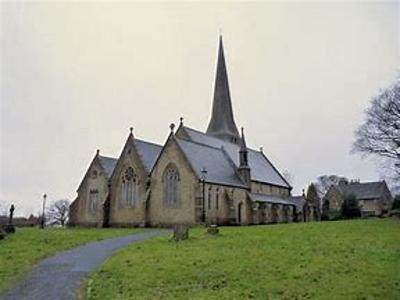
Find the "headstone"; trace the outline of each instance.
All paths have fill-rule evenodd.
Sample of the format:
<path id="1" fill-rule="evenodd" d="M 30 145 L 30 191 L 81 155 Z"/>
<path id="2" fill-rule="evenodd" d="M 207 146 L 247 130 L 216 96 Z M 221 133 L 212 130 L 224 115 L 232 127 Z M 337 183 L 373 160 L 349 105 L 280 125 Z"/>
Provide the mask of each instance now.
<path id="1" fill-rule="evenodd" d="M 3 228 L 3 229 L 7 235 L 8 234 L 15 233 L 15 227 L 12 225 L 5 225 Z"/>
<path id="2" fill-rule="evenodd" d="M 4 239 L 6 235 L 5 231 L 0 227 L 0 240 Z"/>
<path id="3" fill-rule="evenodd" d="M 218 229 L 217 225 L 210 225 L 209 227 L 208 225 L 207 232 L 207 233 L 211 235 L 215 235 L 219 234 L 219 227 Z"/>
<path id="4" fill-rule="evenodd" d="M 188 225 L 178 224 L 173 226 L 173 239 L 177 241 L 189 239 L 189 227 Z"/>

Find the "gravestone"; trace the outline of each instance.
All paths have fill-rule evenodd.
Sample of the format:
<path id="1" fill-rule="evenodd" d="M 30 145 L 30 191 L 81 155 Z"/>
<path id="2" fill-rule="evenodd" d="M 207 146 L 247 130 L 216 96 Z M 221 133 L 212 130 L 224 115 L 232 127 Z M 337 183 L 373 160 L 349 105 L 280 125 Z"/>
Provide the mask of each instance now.
<path id="1" fill-rule="evenodd" d="M 189 227 L 190 226 L 181 224 L 177 224 L 173 226 L 173 239 L 176 241 L 185 240 L 189 238 Z"/>
<path id="2" fill-rule="evenodd" d="M 5 225 L 3 228 L 3 229 L 7 235 L 8 234 L 15 233 L 15 227 L 12 225 Z"/>
<path id="3" fill-rule="evenodd" d="M 0 240 L 4 239 L 6 235 L 5 231 L 0 227 Z"/>
<path id="4" fill-rule="evenodd" d="M 207 233 L 211 235 L 215 235 L 219 234 L 219 227 L 218 229 L 217 225 L 211 225 L 207 227 Z"/>

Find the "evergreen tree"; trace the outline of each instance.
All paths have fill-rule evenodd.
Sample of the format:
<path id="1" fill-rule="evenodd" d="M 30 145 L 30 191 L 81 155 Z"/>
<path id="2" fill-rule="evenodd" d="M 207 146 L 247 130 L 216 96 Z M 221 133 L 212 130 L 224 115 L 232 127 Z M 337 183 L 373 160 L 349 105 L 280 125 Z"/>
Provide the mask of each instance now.
<path id="1" fill-rule="evenodd" d="M 393 210 L 398 209 L 400 209 L 400 194 L 398 195 L 396 195 L 393 202 L 392 208 Z"/>
<path id="2" fill-rule="evenodd" d="M 320 220 L 321 218 L 321 205 L 317 190 L 315 185 L 313 183 L 311 184 L 310 184 L 307 190 L 307 193 L 306 200 L 308 203 L 311 208 L 312 206 L 312 208 L 314 212 L 314 216 L 315 220 Z"/>
<path id="3" fill-rule="evenodd" d="M 354 193 L 348 193 L 350 194 L 345 194 L 343 197 L 343 201 L 341 209 L 341 213 L 342 217 L 346 219 L 357 218 L 361 216 L 361 209 L 360 211 L 359 203 Z"/>
<path id="4" fill-rule="evenodd" d="M 329 214 L 329 208 L 330 210 L 329 204 L 329 200 L 327 199 L 326 198 L 323 202 L 322 209 L 321 220 L 328 220 L 330 219 Z"/>

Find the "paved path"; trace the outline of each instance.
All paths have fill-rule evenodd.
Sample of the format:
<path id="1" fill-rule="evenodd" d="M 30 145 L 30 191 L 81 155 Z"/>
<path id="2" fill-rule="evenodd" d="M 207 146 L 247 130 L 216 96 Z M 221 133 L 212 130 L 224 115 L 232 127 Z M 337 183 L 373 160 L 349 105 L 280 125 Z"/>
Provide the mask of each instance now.
<path id="1" fill-rule="evenodd" d="M 29 276 L 10 290 L 0 297 L 1 300 L 20 300 L 25 299 L 39 300 L 75 299 L 83 277 L 97 268 L 109 257 L 113 255 L 119 249 L 132 243 L 156 236 L 165 234 L 169 231 L 159 230 L 157 231 L 152 231 L 111 239 L 104 240 L 87 244 L 59 254 L 44 260 L 35 267 Z"/>

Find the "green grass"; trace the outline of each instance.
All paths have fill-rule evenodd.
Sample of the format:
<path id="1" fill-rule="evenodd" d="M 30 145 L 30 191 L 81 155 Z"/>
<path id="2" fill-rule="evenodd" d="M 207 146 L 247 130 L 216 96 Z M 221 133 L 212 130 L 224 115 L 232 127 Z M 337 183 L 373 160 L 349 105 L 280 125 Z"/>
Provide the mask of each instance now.
<path id="1" fill-rule="evenodd" d="M 82 298 L 95 299 L 242 299 L 250 298 L 261 299 L 400 299 L 400 221 L 392 219 L 363 220 L 274 225 L 270 226 L 238 227 L 223 227 L 219 236 L 207 236 L 203 228 L 191 229 L 189 241 L 173 242 L 167 237 L 160 237 L 127 247 L 109 260 L 96 272 L 90 278 L 82 289 Z"/>
<path id="2" fill-rule="evenodd" d="M 92 241 L 121 236 L 135 232 L 135 229 L 48 229 L 42 230 L 35 228 L 17 228 L 16 234 L 8 235 L 5 240 L 0 240 L 0 293 L 6 289 L 30 270 L 37 262 L 46 257 L 53 255 L 58 252 L 64 250 Z"/>

